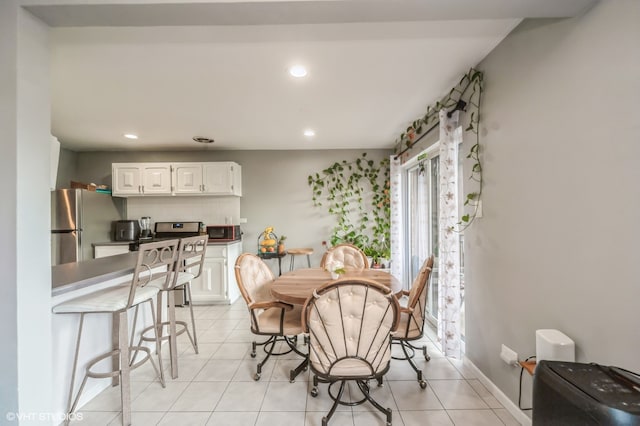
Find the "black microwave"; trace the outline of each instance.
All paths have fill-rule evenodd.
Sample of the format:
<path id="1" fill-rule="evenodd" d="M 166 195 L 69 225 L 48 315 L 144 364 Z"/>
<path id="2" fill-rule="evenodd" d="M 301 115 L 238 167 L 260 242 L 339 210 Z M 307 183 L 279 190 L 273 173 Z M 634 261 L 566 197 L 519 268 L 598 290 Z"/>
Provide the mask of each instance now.
<path id="1" fill-rule="evenodd" d="M 208 225 L 207 230 L 208 238 L 210 242 L 219 242 L 240 240 L 242 233 L 239 225 Z"/>

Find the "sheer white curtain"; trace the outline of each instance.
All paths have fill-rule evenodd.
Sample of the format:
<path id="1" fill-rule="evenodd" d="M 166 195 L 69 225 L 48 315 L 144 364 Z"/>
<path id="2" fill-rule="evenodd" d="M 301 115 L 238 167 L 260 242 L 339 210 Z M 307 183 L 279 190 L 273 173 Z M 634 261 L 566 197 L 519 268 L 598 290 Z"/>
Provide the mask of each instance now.
<path id="1" fill-rule="evenodd" d="M 439 114 L 440 126 L 439 166 L 440 176 L 439 223 L 440 236 L 439 240 L 438 277 L 438 335 L 444 355 L 450 357 L 459 358 L 461 353 L 460 324 L 460 308 L 461 304 L 460 289 L 460 236 L 456 230 L 459 219 L 458 196 L 458 147 L 462 140 L 462 130 L 458 125 L 458 113 L 454 113 L 450 119 L 447 115 L 447 111 L 441 110 Z"/>
<path id="2" fill-rule="evenodd" d="M 402 199 L 401 176 L 402 171 L 401 164 L 401 159 L 390 156 L 390 175 L 391 211 L 390 216 L 391 226 L 390 233 L 391 255 L 391 274 L 403 283 L 403 275 L 404 269 L 402 253 L 404 249 L 403 228 L 404 230 L 403 219 Z"/>

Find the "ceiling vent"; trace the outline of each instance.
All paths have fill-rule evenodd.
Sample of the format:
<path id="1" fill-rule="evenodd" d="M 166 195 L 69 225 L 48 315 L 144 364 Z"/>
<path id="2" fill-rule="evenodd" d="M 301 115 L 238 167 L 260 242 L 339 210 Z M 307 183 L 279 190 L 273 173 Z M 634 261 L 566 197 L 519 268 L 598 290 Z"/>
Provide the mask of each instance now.
<path id="1" fill-rule="evenodd" d="M 214 139 L 203 137 L 196 137 L 198 136 L 191 138 L 196 142 L 204 144 L 209 144 L 214 143 Z"/>

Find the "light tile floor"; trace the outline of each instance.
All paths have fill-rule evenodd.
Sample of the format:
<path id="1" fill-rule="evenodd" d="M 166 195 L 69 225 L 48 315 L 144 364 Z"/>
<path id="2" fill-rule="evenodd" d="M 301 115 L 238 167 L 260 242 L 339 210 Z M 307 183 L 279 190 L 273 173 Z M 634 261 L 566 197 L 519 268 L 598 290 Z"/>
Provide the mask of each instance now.
<path id="1" fill-rule="evenodd" d="M 260 381 L 253 380 L 256 365 L 263 353 L 254 359 L 249 354 L 254 337 L 249 330 L 248 313 L 244 301 L 240 300 L 230 306 L 195 306 L 196 322 L 200 353 L 195 354 L 185 334 L 179 337 L 179 379 L 168 378 L 168 356 L 163 356 L 168 385 L 163 389 L 155 378 L 149 362 L 132 373 L 132 421 L 134 425 L 302 426 L 318 426 L 333 402 L 328 398 L 326 385 L 321 385 L 317 398 L 310 397 L 311 379 L 309 372 L 302 373 L 294 383 L 289 383 L 288 374 L 301 360 L 293 354 L 271 358 L 264 367 Z M 384 406 L 393 409 L 393 426 L 444 425 L 474 426 L 515 425 L 519 424 L 487 390 L 464 363 L 443 357 L 429 338 L 424 337 L 432 360 L 427 362 L 418 354 L 416 359 L 428 383 L 427 389 L 420 389 L 414 372 L 406 361 L 393 360 L 383 387 L 372 386 L 373 396 Z M 107 389 L 79 410 L 83 414 L 78 426 L 121 425 L 119 387 Z M 333 426 L 369 426 L 386 424 L 384 415 L 368 404 L 354 407 L 340 407 L 329 423 Z M 188 319 L 188 308 L 178 308 L 178 319 Z M 167 352 L 164 344 L 163 354 Z"/>

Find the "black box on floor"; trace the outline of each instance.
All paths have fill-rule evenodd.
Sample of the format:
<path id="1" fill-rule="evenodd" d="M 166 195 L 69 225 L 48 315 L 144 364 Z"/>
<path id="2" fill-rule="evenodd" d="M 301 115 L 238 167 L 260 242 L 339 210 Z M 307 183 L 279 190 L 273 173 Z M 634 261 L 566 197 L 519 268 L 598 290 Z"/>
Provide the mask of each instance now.
<path id="1" fill-rule="evenodd" d="M 539 362 L 535 370 L 533 390 L 533 414 L 532 418 L 534 426 L 603 425 L 612 426 L 617 425 L 640 426 L 640 376 L 636 374 L 620 368 L 591 364 L 544 360 Z"/>

